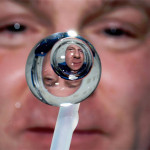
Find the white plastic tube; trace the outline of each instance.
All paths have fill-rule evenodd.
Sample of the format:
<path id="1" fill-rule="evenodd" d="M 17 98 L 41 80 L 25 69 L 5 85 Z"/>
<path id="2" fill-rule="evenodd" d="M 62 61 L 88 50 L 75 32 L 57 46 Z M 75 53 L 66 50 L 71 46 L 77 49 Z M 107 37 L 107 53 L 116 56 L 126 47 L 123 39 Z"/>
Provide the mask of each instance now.
<path id="1" fill-rule="evenodd" d="M 75 129 L 78 123 L 79 117 L 78 113 L 79 105 L 81 104 L 75 104 L 68 106 L 64 107 L 60 107 L 58 116 L 56 124 L 54 133 L 50 150 L 69 150 L 72 137 L 73 132 Z"/>

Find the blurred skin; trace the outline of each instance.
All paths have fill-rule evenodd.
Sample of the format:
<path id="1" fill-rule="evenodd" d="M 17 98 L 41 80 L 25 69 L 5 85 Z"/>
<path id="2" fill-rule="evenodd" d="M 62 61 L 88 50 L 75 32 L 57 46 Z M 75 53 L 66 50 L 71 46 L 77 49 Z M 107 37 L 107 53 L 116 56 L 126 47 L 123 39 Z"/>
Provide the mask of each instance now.
<path id="1" fill-rule="evenodd" d="M 82 102 L 79 113 L 80 117 L 79 123 L 73 137 L 70 150 L 148 150 L 150 146 L 150 68 L 150 35 L 149 20 L 150 0 L 120 0 L 120 2 L 115 2 L 112 0 L 104 2 L 101 0 L 33 0 L 29 4 L 27 0 L 9 1 L 9 0 L 0 1 L 0 9 L 2 13 L 0 15 L 0 74 L 0 132 L 0 150 L 48 150 L 49 148 L 57 115 L 58 108 L 46 105 L 37 100 L 30 91 L 26 83 L 25 74 L 25 65 L 27 57 L 30 51 L 35 44 L 44 37 L 55 32 L 63 32 L 72 29 L 77 30 L 79 34 L 88 40 L 93 44 L 101 58 L 102 66 L 102 75 L 100 83 L 95 91 L 86 101 Z M 14 31 L 12 25 L 17 22 L 22 26 L 18 32 Z"/>
<path id="2" fill-rule="evenodd" d="M 69 81 L 71 80 L 65 80 L 58 76 L 53 70 L 50 64 L 50 52 L 48 52 L 45 57 L 43 63 L 42 72 L 43 82 L 46 89 L 52 94 L 56 96 L 63 97 L 69 96 L 70 95 L 74 93 L 79 87 L 81 83 L 81 80 Z"/>
<path id="3" fill-rule="evenodd" d="M 66 62 L 66 63 L 70 69 L 74 71 L 78 71 L 82 66 L 84 61 L 84 55 L 82 50 L 79 46 L 72 44 L 73 45 L 69 45 L 66 50 L 66 60 L 65 58 Z"/>

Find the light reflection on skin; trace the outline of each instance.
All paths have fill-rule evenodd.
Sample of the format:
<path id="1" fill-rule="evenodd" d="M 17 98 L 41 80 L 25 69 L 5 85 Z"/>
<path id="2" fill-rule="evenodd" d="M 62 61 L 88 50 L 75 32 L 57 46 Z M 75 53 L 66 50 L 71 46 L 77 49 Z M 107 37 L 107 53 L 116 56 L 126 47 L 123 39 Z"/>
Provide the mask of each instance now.
<path id="1" fill-rule="evenodd" d="M 80 87 L 81 81 L 82 80 L 76 80 L 72 81 L 68 80 L 65 80 L 58 76 L 53 70 L 50 64 L 50 52 L 48 52 L 44 59 L 43 64 L 42 74 L 43 80 L 44 85 L 47 90 L 52 94 L 56 96 L 58 96 L 63 97 L 68 96 L 72 94 Z"/>
<path id="2" fill-rule="evenodd" d="M 70 69 L 74 71 L 78 71 L 82 66 L 84 61 L 84 54 L 82 49 L 78 46 L 74 44 L 72 44 L 67 47 L 65 57 L 66 63 Z"/>

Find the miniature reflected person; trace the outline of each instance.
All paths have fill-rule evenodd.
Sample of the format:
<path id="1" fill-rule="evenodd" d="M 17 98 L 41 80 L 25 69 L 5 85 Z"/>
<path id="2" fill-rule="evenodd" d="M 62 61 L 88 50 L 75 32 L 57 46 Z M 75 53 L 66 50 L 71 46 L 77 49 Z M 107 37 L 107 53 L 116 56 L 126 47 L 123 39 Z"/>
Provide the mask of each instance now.
<path id="1" fill-rule="evenodd" d="M 37 42 L 49 35 L 58 32 L 66 32 L 71 29 L 75 30 L 95 47 L 101 59 L 102 65 L 102 73 L 101 80 L 98 86 L 91 96 L 81 103 L 79 111 L 80 120 L 72 138 L 70 150 L 150 150 L 150 58 L 150 0 L 0 0 L 0 84 L 0 150 L 49 150 L 58 113 L 58 108 L 51 106 L 45 104 L 36 99 L 28 88 L 25 77 L 25 67 L 27 58 L 31 50 Z"/>
<path id="2" fill-rule="evenodd" d="M 65 56 L 66 60 L 66 63 L 69 68 L 73 71 L 77 71 L 80 70 L 84 62 L 84 54 L 82 49 L 78 46 L 74 44 L 70 45 L 69 45 L 66 50 L 66 58 Z"/>
<path id="3" fill-rule="evenodd" d="M 78 77 L 80 73 L 83 69 L 85 69 L 86 66 L 84 62 L 84 55 L 83 51 L 79 46 L 75 44 L 72 44 L 68 46 L 65 52 L 65 62 L 59 63 L 58 65 L 61 69 L 62 71 L 63 69 L 64 73 L 68 75 L 73 74 L 77 74 Z"/>

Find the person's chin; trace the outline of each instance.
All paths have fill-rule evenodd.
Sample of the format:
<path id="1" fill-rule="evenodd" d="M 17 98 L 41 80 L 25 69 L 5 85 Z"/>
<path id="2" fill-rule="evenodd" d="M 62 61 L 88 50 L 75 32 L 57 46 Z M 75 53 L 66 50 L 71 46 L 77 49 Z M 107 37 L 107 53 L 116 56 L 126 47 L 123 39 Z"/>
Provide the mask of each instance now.
<path id="1" fill-rule="evenodd" d="M 105 148 L 108 148 L 106 143 L 105 138 L 103 135 L 103 132 L 102 134 L 98 133 L 97 134 L 94 130 L 94 132 L 89 132 L 81 133 L 83 132 L 79 133 L 77 132 L 76 134 L 76 131 L 73 135 L 72 142 L 71 141 L 71 146 L 70 150 L 109 150 Z"/>

